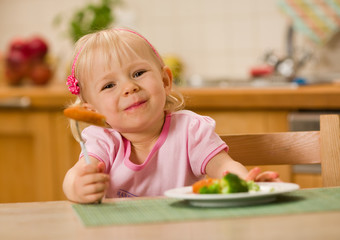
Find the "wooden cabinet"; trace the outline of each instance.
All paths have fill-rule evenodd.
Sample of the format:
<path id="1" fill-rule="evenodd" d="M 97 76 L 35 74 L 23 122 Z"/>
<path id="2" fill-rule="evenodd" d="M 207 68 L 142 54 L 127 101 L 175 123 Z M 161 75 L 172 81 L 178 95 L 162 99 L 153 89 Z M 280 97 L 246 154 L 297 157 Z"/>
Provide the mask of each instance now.
<path id="1" fill-rule="evenodd" d="M 0 196 L 1 202 L 16 201 L 29 201 L 39 199 L 46 200 L 53 199 L 53 185 L 52 166 L 51 145 L 51 139 L 49 134 L 50 126 L 49 115 L 45 113 L 24 111 L 20 112 L 8 110 L 10 111 L 1 111 L 0 116 L 0 150 L 1 154 L 0 169 L 0 186 L 1 194 Z"/>
<path id="2" fill-rule="evenodd" d="M 63 178 L 67 170 L 75 163 L 80 150 L 78 145 L 74 140 L 68 128 L 68 120 L 63 116 L 62 111 L 65 106 L 71 102 L 72 98 L 66 94 L 64 87 L 60 88 L 15 88 L 1 87 L 0 92 L 0 200 L 1 203 L 8 202 L 20 202 L 37 201 L 58 200 L 65 199 L 62 189 L 62 184 Z M 28 101 L 28 104 L 18 104 L 23 97 Z"/>
<path id="3" fill-rule="evenodd" d="M 252 133 L 277 132 L 283 132 L 288 130 L 288 123 L 287 118 L 289 113 L 288 111 L 262 110 L 216 110 L 212 111 L 195 109 L 195 112 L 212 117 L 216 122 L 216 132 L 220 134 Z"/>
<path id="4" fill-rule="evenodd" d="M 1 155 L 0 168 L 0 202 L 15 202 L 38 201 L 55 200 L 64 199 L 61 187 L 63 178 L 65 173 L 70 167 L 76 158 L 74 153 L 79 154 L 79 147 L 75 144 L 67 128 L 67 121 L 63 116 L 61 111 L 37 110 L 7 109 L 0 110 L 0 151 Z"/>

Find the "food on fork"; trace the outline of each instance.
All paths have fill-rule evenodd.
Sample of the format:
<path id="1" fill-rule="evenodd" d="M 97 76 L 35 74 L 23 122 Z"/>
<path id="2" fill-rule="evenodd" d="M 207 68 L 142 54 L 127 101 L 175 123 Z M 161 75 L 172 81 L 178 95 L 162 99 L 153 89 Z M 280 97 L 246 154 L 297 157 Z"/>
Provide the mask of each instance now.
<path id="1" fill-rule="evenodd" d="M 246 181 L 240 178 L 235 174 L 231 173 L 228 173 L 220 179 L 208 178 L 201 180 L 193 184 L 192 188 L 194 193 L 201 194 L 224 194 L 244 192 L 255 191 L 259 191 L 259 186 L 253 181 Z"/>
<path id="2" fill-rule="evenodd" d="M 64 110 L 64 115 L 69 118 L 73 119 L 77 121 L 80 121 L 95 125 L 104 127 L 107 126 L 105 116 L 96 112 L 92 111 L 80 106 L 75 106 L 73 107 L 69 107 Z"/>

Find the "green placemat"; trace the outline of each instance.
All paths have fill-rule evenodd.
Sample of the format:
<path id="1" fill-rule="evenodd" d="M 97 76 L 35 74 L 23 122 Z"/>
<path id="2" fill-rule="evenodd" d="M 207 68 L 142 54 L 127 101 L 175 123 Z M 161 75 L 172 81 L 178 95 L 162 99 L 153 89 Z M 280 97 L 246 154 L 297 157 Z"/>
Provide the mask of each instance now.
<path id="1" fill-rule="evenodd" d="M 73 208 L 85 226 L 93 226 L 110 225 L 127 224 L 150 223 L 155 222 L 178 221 L 215 218 L 225 218 L 242 217 L 286 214 L 323 211 L 340 210 L 340 188 L 321 188 L 319 189 L 308 189 L 300 190 L 290 193 L 278 196 L 277 200 L 269 204 L 227 208 L 202 208 L 190 206 L 187 202 L 178 200 L 165 198 L 145 199 L 138 199 L 123 201 L 119 201 L 114 203 L 92 204 L 73 204 Z"/>

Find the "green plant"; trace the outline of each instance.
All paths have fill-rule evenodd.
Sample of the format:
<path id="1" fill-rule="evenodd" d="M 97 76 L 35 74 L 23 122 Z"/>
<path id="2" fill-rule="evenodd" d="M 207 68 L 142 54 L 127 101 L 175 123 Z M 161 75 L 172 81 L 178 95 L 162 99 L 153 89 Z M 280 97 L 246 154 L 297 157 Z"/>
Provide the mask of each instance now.
<path id="1" fill-rule="evenodd" d="M 96 31 L 102 29 L 109 27 L 115 20 L 114 10 L 113 12 L 114 7 L 121 3 L 121 0 L 101 0 L 101 2 L 97 4 L 90 3 L 76 11 L 71 18 L 68 25 L 67 35 L 69 35 L 74 43 L 80 38 L 85 35 Z M 62 18 L 61 14 L 55 18 L 55 24 L 58 25 L 60 24 Z"/>

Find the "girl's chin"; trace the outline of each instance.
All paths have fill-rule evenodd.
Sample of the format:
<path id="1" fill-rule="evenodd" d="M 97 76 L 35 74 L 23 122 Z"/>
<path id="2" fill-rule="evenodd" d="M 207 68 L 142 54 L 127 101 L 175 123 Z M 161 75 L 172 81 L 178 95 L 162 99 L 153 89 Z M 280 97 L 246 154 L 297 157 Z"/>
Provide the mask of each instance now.
<path id="1" fill-rule="evenodd" d="M 156 128 L 155 129 L 163 126 L 164 120 L 165 119 L 159 119 L 159 123 L 158 121 L 150 121 L 150 118 L 136 118 L 135 116 L 135 118 L 128 120 L 124 120 L 124 126 L 120 125 L 120 126 L 116 128 L 113 126 L 112 128 L 121 133 L 130 133 L 147 132 L 154 128 Z"/>
<path id="2" fill-rule="evenodd" d="M 139 129 L 143 129 L 148 128 L 155 126 L 163 125 L 165 117 L 165 113 L 164 111 L 158 112 L 160 111 L 139 111 L 135 110 L 133 114 L 132 111 L 126 112 L 124 111 L 120 116 L 116 115 L 112 115 L 112 119 L 114 119 L 114 121 L 108 121 L 108 124 L 114 129 L 116 129 L 120 132 L 124 130 L 125 131 L 133 132 Z M 130 131 L 130 129 L 134 129 L 132 130 Z M 119 128 L 121 131 L 118 130 Z"/>

